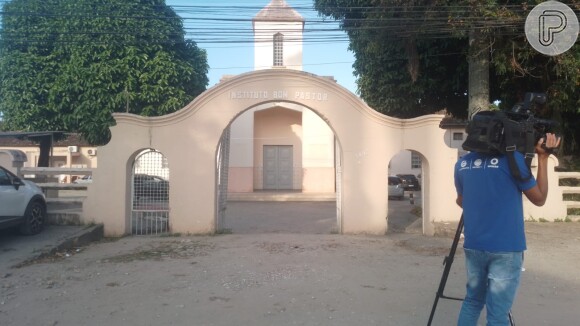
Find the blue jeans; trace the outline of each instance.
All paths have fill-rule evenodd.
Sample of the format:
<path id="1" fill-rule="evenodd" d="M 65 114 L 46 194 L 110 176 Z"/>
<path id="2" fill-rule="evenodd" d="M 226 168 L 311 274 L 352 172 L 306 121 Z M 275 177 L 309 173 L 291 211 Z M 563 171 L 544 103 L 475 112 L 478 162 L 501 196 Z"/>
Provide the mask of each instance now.
<path id="1" fill-rule="evenodd" d="M 458 321 L 458 326 L 476 326 L 481 312 L 485 304 L 487 315 L 487 326 L 510 325 L 508 315 L 515 297 L 519 283 L 523 259 L 523 252 L 487 252 L 478 250 L 464 249 L 467 273 L 466 296 L 462 305 Z"/>

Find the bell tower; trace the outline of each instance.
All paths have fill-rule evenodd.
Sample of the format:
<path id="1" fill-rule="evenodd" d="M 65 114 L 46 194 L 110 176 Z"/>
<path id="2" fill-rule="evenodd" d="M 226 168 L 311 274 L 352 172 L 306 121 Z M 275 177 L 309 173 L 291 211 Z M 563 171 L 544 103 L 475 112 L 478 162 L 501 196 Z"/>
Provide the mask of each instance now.
<path id="1" fill-rule="evenodd" d="M 285 0 L 273 0 L 265 7 L 253 18 L 254 44 L 254 70 L 277 68 L 282 68 L 298 70 L 302 70 L 303 38 L 304 25 L 305 23 L 304 18 L 295 10 L 287 4 Z"/>

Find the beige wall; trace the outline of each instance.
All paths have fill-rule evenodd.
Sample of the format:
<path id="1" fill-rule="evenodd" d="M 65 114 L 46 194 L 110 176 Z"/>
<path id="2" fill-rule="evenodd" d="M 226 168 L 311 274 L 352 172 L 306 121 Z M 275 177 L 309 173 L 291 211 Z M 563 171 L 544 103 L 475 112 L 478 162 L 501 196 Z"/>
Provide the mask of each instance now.
<path id="1" fill-rule="evenodd" d="M 173 232 L 202 234 L 216 232 L 216 156 L 218 144 L 224 131 L 236 117 L 246 110 L 266 104 L 285 103 L 299 105 L 315 112 L 326 122 L 335 135 L 340 149 L 339 160 L 340 195 L 337 204 L 340 213 L 337 223 L 342 233 L 384 234 L 386 229 L 387 195 L 387 169 L 390 158 L 403 149 L 415 150 L 424 156 L 424 231 L 429 234 L 433 232 L 433 221 L 457 220 L 461 213 L 454 203 L 453 176 L 453 165 L 457 158 L 457 151 L 446 146 L 444 140 L 445 131 L 438 127 L 443 116 L 432 115 L 406 120 L 391 118 L 374 111 L 353 94 L 330 80 L 299 71 L 275 69 L 247 73 L 227 80 L 206 91 L 180 111 L 166 116 L 147 118 L 129 114 L 114 114 L 117 125 L 111 128 L 112 138 L 109 144 L 99 148 L 99 168 L 94 171 L 94 180 L 85 203 L 85 221 L 103 222 L 107 235 L 121 235 L 129 232 L 130 200 L 130 177 L 132 161 L 138 152 L 146 148 L 155 148 L 167 157 L 172 177 L 170 191 L 170 227 Z M 290 133 L 296 135 L 296 130 L 291 129 Z"/>
<path id="2" fill-rule="evenodd" d="M 446 145 L 446 131 L 438 127 L 443 115 L 431 115 L 405 120 L 388 117 L 374 111 L 353 94 L 330 80 L 299 71 L 273 69 L 247 73 L 225 81 L 205 92 L 180 111 L 166 116 L 147 118 L 129 114 L 114 114 L 117 124 L 111 128 L 112 138 L 109 144 L 99 148 L 99 167 L 93 172 L 94 180 L 85 203 L 84 222 L 104 223 L 106 235 L 120 235 L 129 233 L 131 166 L 136 155 L 143 149 L 155 148 L 167 157 L 172 177 L 169 197 L 170 203 L 170 228 L 172 232 L 202 234 L 214 233 L 218 228 L 216 216 L 217 173 L 216 160 L 218 145 L 224 131 L 236 117 L 246 110 L 265 105 L 281 106 L 275 103 L 296 104 L 317 113 L 330 127 L 337 139 L 338 212 L 337 221 L 341 233 L 384 234 L 386 228 L 388 163 L 391 158 L 402 150 L 413 150 L 421 155 L 423 166 L 423 229 L 425 234 L 434 234 L 434 222 L 457 221 L 461 212 L 455 203 L 455 189 L 453 183 L 453 169 L 459 151 Z M 534 218 L 565 217 L 561 195 L 553 169 L 558 162 L 552 159 L 549 173 L 551 192 L 544 208 L 536 210 L 525 204 L 525 214 Z M 287 120 L 281 127 L 289 129 L 288 136 L 299 138 Z"/>
<path id="3" fill-rule="evenodd" d="M 327 123 L 318 116 L 312 110 L 303 110 L 303 157 L 302 186 L 303 192 L 315 192 L 320 193 L 335 192 L 335 171 L 334 167 L 335 161 L 335 155 L 334 151 L 335 145 L 334 133 L 329 127 Z"/>

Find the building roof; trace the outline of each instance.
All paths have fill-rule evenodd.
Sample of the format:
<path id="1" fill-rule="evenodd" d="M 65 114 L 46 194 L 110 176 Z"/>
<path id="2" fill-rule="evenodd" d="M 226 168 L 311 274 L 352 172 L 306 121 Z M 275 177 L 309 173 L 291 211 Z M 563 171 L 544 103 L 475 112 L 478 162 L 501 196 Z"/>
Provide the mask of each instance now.
<path id="1" fill-rule="evenodd" d="M 41 137 L 53 136 L 59 140 L 54 141 L 53 146 L 55 147 L 76 145 L 77 146 L 90 146 L 87 141 L 82 138 L 80 134 L 72 133 L 68 133 L 57 131 L 47 131 L 45 132 L 0 132 L 0 147 L 38 147 L 38 143 L 34 141 Z"/>
<path id="2" fill-rule="evenodd" d="M 464 128 L 467 126 L 468 122 L 467 120 L 454 118 L 450 116 L 446 116 L 441 120 L 440 124 L 440 128 L 445 129 L 453 129 Z"/>
<path id="3" fill-rule="evenodd" d="M 253 19 L 253 21 L 273 21 L 296 22 L 304 22 L 304 18 L 295 10 L 287 4 L 285 0 L 272 0 L 269 4 L 260 11 Z"/>

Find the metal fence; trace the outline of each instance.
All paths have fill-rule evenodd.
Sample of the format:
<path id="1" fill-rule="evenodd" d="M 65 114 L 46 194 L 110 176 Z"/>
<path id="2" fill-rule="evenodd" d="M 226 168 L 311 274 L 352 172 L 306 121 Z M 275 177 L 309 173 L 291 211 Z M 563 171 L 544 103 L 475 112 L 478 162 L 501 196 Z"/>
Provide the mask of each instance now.
<path id="1" fill-rule="evenodd" d="M 147 235 L 164 233 L 169 232 L 169 170 L 167 160 L 163 154 L 152 149 L 141 152 L 134 161 L 132 178 L 131 182 L 132 188 L 131 234 L 135 235 Z"/>

